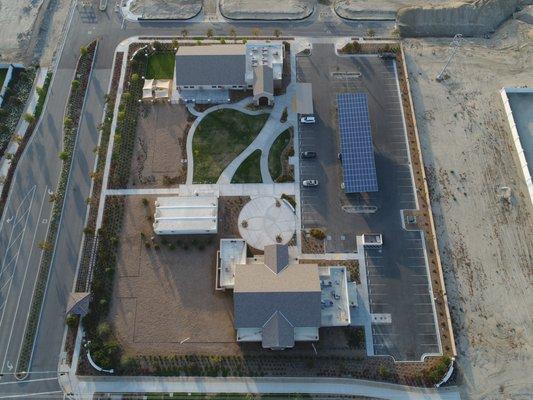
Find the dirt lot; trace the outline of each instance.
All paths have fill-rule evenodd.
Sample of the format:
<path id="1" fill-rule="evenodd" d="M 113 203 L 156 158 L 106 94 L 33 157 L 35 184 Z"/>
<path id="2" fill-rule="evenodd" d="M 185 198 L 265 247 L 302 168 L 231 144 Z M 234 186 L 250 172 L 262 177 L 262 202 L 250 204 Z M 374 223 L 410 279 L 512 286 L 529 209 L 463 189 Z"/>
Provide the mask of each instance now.
<path id="1" fill-rule="evenodd" d="M 192 18 L 200 12 L 202 8 L 202 0 L 134 0 L 130 6 L 130 11 L 133 13 L 148 19 L 187 19 Z"/>
<path id="2" fill-rule="evenodd" d="M 192 122 L 185 106 L 181 105 L 172 105 L 167 103 L 149 104 L 144 104 L 141 116 L 138 122 L 136 143 L 133 157 L 129 187 L 148 187 L 175 186 L 181 183 L 185 183 L 186 177 L 186 163 L 181 162 L 186 158 L 185 144 L 188 131 Z"/>
<path id="3" fill-rule="evenodd" d="M 59 0 L 51 2 L 47 0 L 16 1 L 10 0 L 0 0 L 0 26 L 2 26 L 2 37 L 0 41 L 0 52 L 3 61 L 12 62 L 32 62 L 33 51 L 40 60 L 40 65 L 47 66 L 50 62 L 59 40 L 62 28 L 66 21 L 70 5 L 70 0 Z"/>
<path id="4" fill-rule="evenodd" d="M 441 84 L 434 80 L 449 53 L 449 40 L 408 40 L 405 45 L 419 131 L 431 192 L 437 232 L 456 337 L 460 373 L 458 379 L 466 399 L 529 399 L 533 390 L 531 378 L 532 358 L 532 324 L 533 294 L 531 290 L 533 257 L 532 209 L 512 145 L 499 91 L 504 86 L 533 85 L 532 67 L 533 31 L 531 26 L 518 21 L 508 21 L 490 40 L 480 39 L 467 40 L 449 67 L 449 78 Z M 507 207 L 498 199 L 497 190 L 501 186 L 510 186 L 513 192 L 512 206 Z"/>
<path id="5" fill-rule="evenodd" d="M 235 341 L 235 332 L 233 326 L 233 303 L 231 293 L 215 292 L 215 266 L 219 237 L 235 237 L 230 227 L 236 226 L 238 213 L 242 202 L 235 198 L 222 198 L 220 202 L 219 215 L 222 219 L 219 228 L 220 236 L 172 237 L 157 237 L 153 239 L 152 221 L 148 219 L 153 213 L 154 197 L 147 197 L 149 205 L 143 205 L 142 196 L 129 196 L 126 201 L 124 222 L 118 253 L 117 271 L 110 318 L 116 333 L 127 354 L 187 354 L 234 355 L 241 352 Z M 185 343 L 179 342 L 189 338 Z"/>

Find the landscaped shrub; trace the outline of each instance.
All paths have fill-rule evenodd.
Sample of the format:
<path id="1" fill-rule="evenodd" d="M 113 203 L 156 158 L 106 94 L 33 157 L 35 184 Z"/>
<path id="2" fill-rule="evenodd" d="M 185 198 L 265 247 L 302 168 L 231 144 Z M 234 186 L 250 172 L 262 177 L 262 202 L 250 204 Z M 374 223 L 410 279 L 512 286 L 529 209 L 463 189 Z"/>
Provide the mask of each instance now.
<path id="1" fill-rule="evenodd" d="M 326 235 L 324 231 L 324 230 L 317 228 L 312 228 L 310 232 L 311 236 L 315 238 L 316 239 L 321 240 L 325 239 Z"/>

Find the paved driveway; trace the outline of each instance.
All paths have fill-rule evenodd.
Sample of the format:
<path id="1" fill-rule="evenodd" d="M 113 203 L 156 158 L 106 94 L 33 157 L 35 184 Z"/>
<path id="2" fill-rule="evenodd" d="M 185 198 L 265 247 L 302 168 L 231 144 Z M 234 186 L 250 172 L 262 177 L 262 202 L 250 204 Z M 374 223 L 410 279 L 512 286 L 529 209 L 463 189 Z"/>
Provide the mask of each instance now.
<path id="1" fill-rule="evenodd" d="M 384 242 L 382 249 L 367 251 L 369 297 L 371 312 L 375 314 L 391 314 L 392 324 L 374 324 L 372 328 L 375 355 L 391 355 L 398 360 L 418 360 L 423 354 L 439 352 L 427 266 L 421 233 L 417 231 L 405 231 L 402 227 L 400 210 L 417 208 L 414 192 L 394 62 L 382 60 L 375 56 L 336 57 L 332 44 L 315 44 L 310 56 L 297 57 L 297 78 L 299 82 L 311 82 L 313 86 L 313 98 L 317 124 L 300 125 L 300 146 L 302 151 L 311 150 L 318 152 L 318 159 L 301 160 L 301 179 L 319 179 L 319 188 L 301 190 L 302 222 L 304 227 L 320 226 L 327 229 L 326 249 L 333 252 L 355 251 L 354 236 L 364 233 L 382 233 Z M 379 192 L 346 195 L 341 188 L 342 178 L 337 122 L 336 95 L 345 92 L 363 92 L 367 94 L 369 107 L 379 188 Z M 376 213 L 347 213 L 345 209 L 353 209 L 362 206 L 376 207 Z"/>

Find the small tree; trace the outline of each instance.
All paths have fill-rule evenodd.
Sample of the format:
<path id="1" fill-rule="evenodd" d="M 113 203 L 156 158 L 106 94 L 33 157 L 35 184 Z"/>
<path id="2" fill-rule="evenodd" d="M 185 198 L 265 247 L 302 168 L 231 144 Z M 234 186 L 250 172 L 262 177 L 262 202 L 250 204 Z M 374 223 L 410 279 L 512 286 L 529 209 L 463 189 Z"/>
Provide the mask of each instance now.
<path id="1" fill-rule="evenodd" d="M 24 113 L 23 118 L 28 124 L 33 124 L 35 121 L 35 116 L 32 114 L 28 113 Z"/>
<path id="2" fill-rule="evenodd" d="M 68 158 L 68 152 L 64 150 L 59 153 L 59 157 L 62 161 L 66 161 Z"/>
<path id="3" fill-rule="evenodd" d="M 87 47 L 83 46 L 81 47 L 80 48 L 80 53 L 83 57 L 84 56 L 88 53 L 88 51 Z"/>
<path id="4" fill-rule="evenodd" d="M 80 84 L 81 83 L 77 80 L 73 80 L 71 84 L 71 86 L 73 90 L 77 90 L 79 88 Z"/>
<path id="5" fill-rule="evenodd" d="M 51 251 L 53 248 L 52 244 L 50 242 L 46 241 L 43 241 L 39 242 L 38 246 L 41 250 L 46 251 Z"/>
<path id="6" fill-rule="evenodd" d="M 232 36 L 234 41 L 236 41 L 236 36 L 237 34 L 235 29 L 233 28 L 231 28 L 229 32 L 230 36 Z"/>
<path id="7" fill-rule="evenodd" d="M 174 39 L 172 41 L 172 48 L 173 46 L 174 50 L 178 50 L 179 46 L 179 44 L 178 40 Z"/>
<path id="8" fill-rule="evenodd" d="M 369 37 L 374 37 L 375 35 L 375 31 L 371 28 L 369 29 L 368 29 L 367 33 Z"/>
<path id="9" fill-rule="evenodd" d="M 214 33 L 212 28 L 209 28 L 206 33 L 206 36 L 209 38 L 213 37 L 213 35 Z"/>
<path id="10" fill-rule="evenodd" d="M 44 88 L 40 86 L 39 86 L 37 87 L 36 88 L 36 92 L 38 95 L 39 96 L 43 96 L 45 93 Z"/>
<path id="11" fill-rule="evenodd" d="M 152 48 L 156 51 L 161 51 L 163 46 L 162 46 L 161 42 L 160 42 L 156 40 L 157 41 L 152 42 Z"/>
<path id="12" fill-rule="evenodd" d="M 71 118 L 69 117 L 65 117 L 64 122 L 64 128 L 69 129 L 73 126 L 73 122 Z"/>
<path id="13" fill-rule="evenodd" d="M 260 29 L 258 28 L 253 28 L 252 31 L 253 36 L 257 36 L 255 37 L 259 36 L 260 32 Z"/>
<path id="14" fill-rule="evenodd" d="M 189 33 L 187 29 L 183 29 L 181 32 L 181 34 L 184 38 L 188 36 L 188 32 Z"/>
<path id="15" fill-rule="evenodd" d="M 131 76 L 131 81 L 135 83 L 139 81 L 140 80 L 140 76 L 136 73 L 133 73 Z"/>
<path id="16" fill-rule="evenodd" d="M 78 322 L 78 318 L 77 316 L 73 314 L 69 314 L 66 319 L 66 325 L 70 328 L 75 328 Z"/>
<path id="17" fill-rule="evenodd" d="M 275 29 L 274 32 L 274 36 L 277 37 L 281 36 L 281 32 L 282 34 L 281 30 L 277 29 Z"/>

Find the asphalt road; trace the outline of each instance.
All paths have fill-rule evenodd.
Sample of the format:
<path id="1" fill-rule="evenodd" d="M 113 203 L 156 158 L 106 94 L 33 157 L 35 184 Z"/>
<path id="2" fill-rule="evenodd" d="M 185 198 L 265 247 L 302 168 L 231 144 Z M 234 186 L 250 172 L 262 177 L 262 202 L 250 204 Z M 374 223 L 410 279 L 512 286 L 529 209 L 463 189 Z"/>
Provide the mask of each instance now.
<path id="1" fill-rule="evenodd" d="M 318 151 L 317 159 L 300 161 L 301 179 L 319 179 L 319 188 L 301 188 L 302 220 L 304 227 L 323 227 L 327 230 L 326 249 L 332 252 L 355 251 L 355 234 L 378 233 L 383 235 L 384 245 L 380 250 L 366 250 L 370 311 L 374 314 L 390 314 L 392 324 L 372 324 L 372 332 L 375 355 L 391 355 L 398 361 L 417 361 L 425 354 L 440 352 L 422 237 L 419 231 L 403 230 L 400 210 L 417 208 L 414 194 L 413 183 L 394 62 L 373 56 L 335 56 L 333 45 L 314 45 L 310 56 L 297 56 L 297 79 L 301 82 L 312 82 L 313 96 L 317 124 L 300 126 L 300 150 Z M 336 94 L 366 92 L 368 100 L 379 192 L 347 195 L 341 188 L 343 166 L 336 155 L 340 152 L 337 118 Z M 373 206 L 377 208 L 376 213 L 366 214 L 347 213 L 343 209 L 348 206 Z"/>
<path id="2" fill-rule="evenodd" d="M 179 35 L 182 29 L 187 29 L 190 36 L 205 35 L 208 29 L 213 29 L 215 35 L 228 34 L 233 27 L 239 35 L 250 35 L 253 28 L 260 28 L 262 34 L 271 34 L 275 28 L 280 29 L 283 35 L 320 37 L 331 36 L 362 36 L 371 28 L 380 36 L 388 36 L 393 25 L 389 22 L 348 22 L 331 15 L 316 15 L 302 22 L 204 22 L 200 21 L 124 23 L 111 7 L 105 12 L 76 8 L 67 32 L 64 49 L 60 56 L 41 121 L 20 161 L 14 177 L 11 191 L 3 218 L 0 223 L 0 370 L 3 375 L 0 380 L 0 398 L 30 397 L 62 398 L 57 380 L 57 371 L 64 329 L 64 314 L 69 294 L 73 284 L 86 211 L 85 199 L 90 195 L 90 174 L 94 164 L 94 149 L 98 139 L 96 128 L 103 115 L 104 95 L 107 91 L 115 47 L 126 38 L 138 35 Z M 64 110 L 80 47 L 96 38 L 100 40 L 94 71 L 90 82 L 72 167 L 59 234 L 34 349 L 29 378 L 23 382 L 16 382 L 12 374 L 19 352 L 38 270 L 41 253 L 38 244 L 45 239 L 52 206 L 48 199 L 48 191 L 56 189 L 61 165 L 58 155 L 61 149 Z"/>

